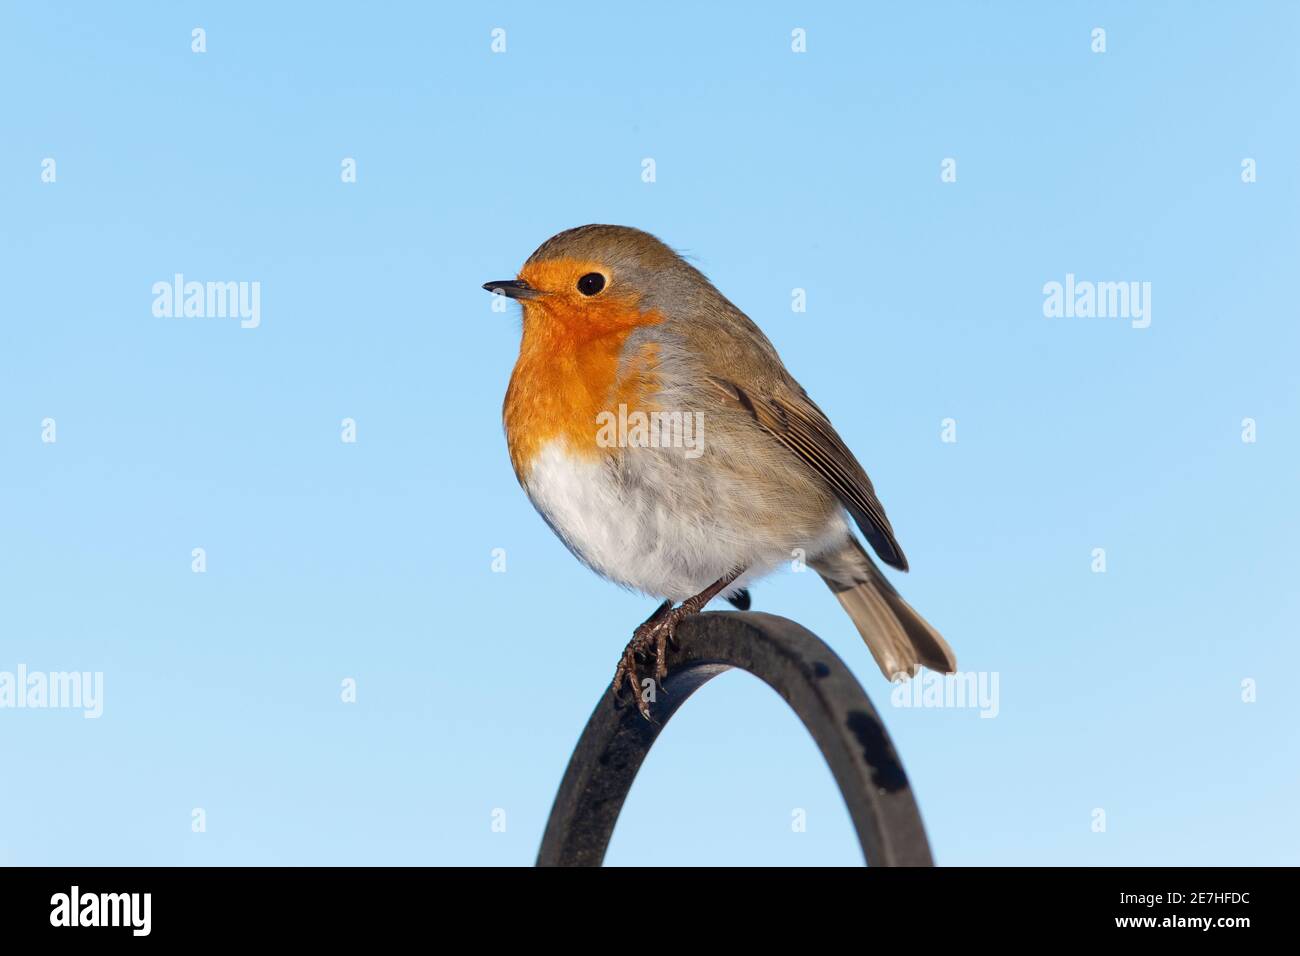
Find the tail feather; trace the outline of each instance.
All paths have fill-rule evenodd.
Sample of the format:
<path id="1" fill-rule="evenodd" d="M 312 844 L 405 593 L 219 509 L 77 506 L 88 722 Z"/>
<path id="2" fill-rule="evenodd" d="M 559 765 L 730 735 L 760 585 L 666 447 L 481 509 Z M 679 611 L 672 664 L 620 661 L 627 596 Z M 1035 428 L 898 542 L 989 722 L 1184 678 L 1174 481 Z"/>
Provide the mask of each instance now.
<path id="1" fill-rule="evenodd" d="M 910 606 L 878 569 L 856 538 L 850 537 L 841 549 L 809 562 L 835 594 L 854 623 L 884 675 L 891 680 L 902 674 L 914 675 L 921 665 L 943 673 L 956 671 L 956 657 L 943 637 Z"/>

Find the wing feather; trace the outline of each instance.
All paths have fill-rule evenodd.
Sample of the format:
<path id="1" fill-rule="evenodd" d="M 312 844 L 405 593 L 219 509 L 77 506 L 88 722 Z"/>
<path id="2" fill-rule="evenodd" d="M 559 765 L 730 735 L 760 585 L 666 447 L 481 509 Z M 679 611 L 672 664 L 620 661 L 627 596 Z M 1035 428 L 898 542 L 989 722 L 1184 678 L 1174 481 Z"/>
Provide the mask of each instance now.
<path id="1" fill-rule="evenodd" d="M 788 397 L 767 396 L 754 394 L 725 379 L 710 377 L 710 381 L 731 401 L 748 410 L 760 427 L 811 467 L 826 482 L 830 489 L 849 512 L 882 561 L 900 570 L 908 570 L 907 562 L 869 477 L 834 429 L 826 416 L 797 385 Z"/>

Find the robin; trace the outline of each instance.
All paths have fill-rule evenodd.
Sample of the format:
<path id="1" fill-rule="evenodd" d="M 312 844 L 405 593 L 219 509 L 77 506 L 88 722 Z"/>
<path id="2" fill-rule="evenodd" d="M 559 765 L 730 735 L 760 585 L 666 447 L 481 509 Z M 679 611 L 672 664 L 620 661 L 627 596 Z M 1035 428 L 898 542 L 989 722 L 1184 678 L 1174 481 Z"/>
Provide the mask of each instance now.
<path id="1" fill-rule="evenodd" d="M 654 236 L 628 226 L 586 225 L 553 235 L 530 256 L 515 279 L 485 283 L 484 289 L 520 301 L 524 317 L 520 352 L 506 393 L 503 416 L 509 453 L 518 481 L 544 519 L 579 560 L 607 579 L 663 600 L 657 610 L 636 629 L 621 658 L 611 690 L 617 695 L 625 682 L 643 715 L 650 714 L 639 685 L 641 661 L 663 680 L 666 648 L 680 622 L 719 595 L 747 610 L 749 583 L 800 557 L 819 573 L 851 618 L 881 670 L 891 681 L 925 667 L 953 673 L 956 659 L 947 642 L 899 595 L 852 532 L 849 517 L 883 563 L 904 572 L 909 566 L 870 479 L 823 413 L 791 375 L 762 331 L 696 269 Z"/>

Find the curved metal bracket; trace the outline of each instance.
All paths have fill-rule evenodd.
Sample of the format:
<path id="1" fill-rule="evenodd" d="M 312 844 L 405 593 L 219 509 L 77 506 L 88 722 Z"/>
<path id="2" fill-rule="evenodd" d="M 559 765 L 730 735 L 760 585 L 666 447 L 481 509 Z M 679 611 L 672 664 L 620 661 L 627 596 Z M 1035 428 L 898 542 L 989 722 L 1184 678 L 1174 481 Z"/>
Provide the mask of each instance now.
<path id="1" fill-rule="evenodd" d="M 933 862 L 924 829 L 906 774 L 875 708 L 843 662 L 824 642 L 796 623 L 774 615 L 752 612 L 714 612 L 687 618 L 677 630 L 678 648 L 669 650 L 664 691 L 652 706 L 654 722 L 643 719 L 632 701 L 604 691 L 577 744 L 553 804 L 537 860 L 537 866 L 600 866 L 629 789 L 644 759 L 663 727 L 692 693 L 716 675 L 736 666 L 758 677 L 784 698 L 808 729 L 830 767 L 846 803 L 867 863 L 873 866 L 931 866 Z"/>

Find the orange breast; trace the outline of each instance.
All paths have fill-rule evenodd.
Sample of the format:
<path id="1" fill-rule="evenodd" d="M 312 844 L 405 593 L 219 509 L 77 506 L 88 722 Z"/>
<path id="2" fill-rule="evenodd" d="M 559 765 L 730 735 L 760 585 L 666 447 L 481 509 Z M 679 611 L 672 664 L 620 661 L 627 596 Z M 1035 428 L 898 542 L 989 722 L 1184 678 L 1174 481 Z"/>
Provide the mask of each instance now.
<path id="1" fill-rule="evenodd" d="M 584 308 L 582 314 L 565 316 L 530 303 L 525 306 L 524 332 L 519 357 L 506 395 L 503 414 L 509 452 L 517 475 L 523 481 L 536 454 L 550 442 L 562 441 L 571 456 L 595 459 L 616 451 L 597 444 L 598 417 L 603 411 L 617 415 L 621 404 L 629 410 L 654 411 L 649 401 L 656 389 L 657 346 L 648 342 L 624 362 L 622 350 L 635 327 L 660 321 L 660 317 L 613 303 L 603 315 L 599 309 Z"/>

